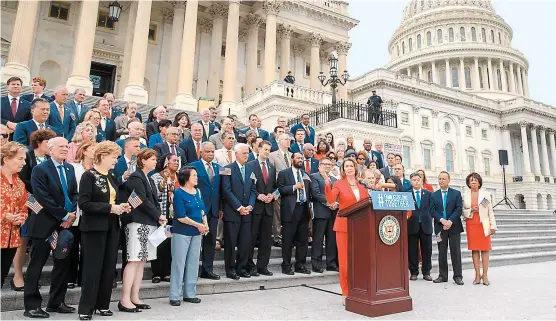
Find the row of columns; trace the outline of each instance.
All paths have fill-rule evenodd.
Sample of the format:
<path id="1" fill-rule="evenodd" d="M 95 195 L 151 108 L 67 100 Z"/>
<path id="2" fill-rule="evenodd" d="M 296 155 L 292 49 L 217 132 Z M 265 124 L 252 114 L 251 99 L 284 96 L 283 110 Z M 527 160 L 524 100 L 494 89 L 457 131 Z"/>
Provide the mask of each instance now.
<path id="1" fill-rule="evenodd" d="M 501 81 L 502 91 L 523 95 L 527 97 L 529 96 L 527 72 L 525 68 L 521 68 L 521 65 L 499 59 L 497 63 L 501 74 Z M 495 87 L 495 74 L 493 68 L 494 64 L 492 58 L 487 58 L 486 61 L 479 62 L 479 57 L 473 57 L 473 65 L 469 66 L 470 72 L 471 89 L 476 90 L 481 90 L 480 77 L 482 77 L 483 83 L 483 90 L 498 90 L 498 87 Z M 458 72 L 459 88 L 467 91 L 465 77 L 465 57 L 458 58 Z M 446 83 L 446 87 L 455 87 L 452 83 L 451 59 L 444 59 Z M 436 61 L 430 61 L 430 69 L 432 72 L 432 77 L 431 82 L 440 84 L 439 75 L 436 70 Z M 424 72 L 424 67 L 428 67 L 428 64 L 421 63 L 417 65 L 417 77 L 423 80 L 428 80 Z M 405 73 L 411 77 L 414 66 L 408 66 Z M 509 79 L 507 79 L 505 69 L 506 64 L 508 67 Z M 479 67 L 481 67 L 482 73 L 480 76 Z"/>
<path id="2" fill-rule="evenodd" d="M 556 153 L 556 146 L 555 129 L 547 129 L 546 127 L 533 125 L 526 122 L 521 122 L 519 123 L 521 130 L 521 142 L 523 153 L 524 176 L 532 175 L 549 177 L 552 176 L 556 177 L 556 162 L 549 162 L 548 151 L 550 147 L 551 157 L 555 157 Z M 509 131 L 506 126 L 506 132 L 504 134 L 504 144 L 508 151 L 511 151 L 511 147 Z M 530 128 L 531 141 L 531 145 L 533 157 L 530 159 L 529 147 L 527 129 Z M 541 149 L 538 148 L 537 129 L 539 132 Z M 546 135 L 548 133 L 549 140 L 547 143 Z M 540 161 L 542 158 L 542 168 Z M 533 167 L 530 166 L 532 161 Z"/>

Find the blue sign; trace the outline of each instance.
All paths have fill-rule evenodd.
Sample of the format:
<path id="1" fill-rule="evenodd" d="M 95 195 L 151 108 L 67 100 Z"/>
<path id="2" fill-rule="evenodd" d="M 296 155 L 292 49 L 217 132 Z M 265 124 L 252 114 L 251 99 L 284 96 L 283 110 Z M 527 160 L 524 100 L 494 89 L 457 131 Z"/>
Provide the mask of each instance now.
<path id="1" fill-rule="evenodd" d="M 406 192 L 396 192 L 374 191 L 370 191 L 370 196 L 372 200 L 374 210 L 415 210 L 415 205 L 412 193 Z"/>

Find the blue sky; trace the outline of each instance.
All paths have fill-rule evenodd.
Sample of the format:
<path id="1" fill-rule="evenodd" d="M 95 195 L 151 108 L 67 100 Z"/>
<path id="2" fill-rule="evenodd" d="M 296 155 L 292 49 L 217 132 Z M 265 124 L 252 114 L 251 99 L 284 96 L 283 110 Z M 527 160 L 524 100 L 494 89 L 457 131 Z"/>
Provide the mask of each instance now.
<path id="1" fill-rule="evenodd" d="M 501 16 L 513 29 L 512 47 L 522 52 L 529 61 L 529 86 L 531 99 L 556 107 L 556 34 L 556 18 L 556 0 L 492 0 L 493 5 L 497 14 Z M 350 16 L 360 21 L 359 25 L 350 31 L 350 41 L 352 45 L 348 58 L 348 69 L 352 78 L 356 77 L 374 69 L 382 67 L 389 61 L 387 46 L 390 39 L 396 29 L 401 23 L 403 10 L 409 1 L 405 0 L 350 0 L 349 8 Z"/>

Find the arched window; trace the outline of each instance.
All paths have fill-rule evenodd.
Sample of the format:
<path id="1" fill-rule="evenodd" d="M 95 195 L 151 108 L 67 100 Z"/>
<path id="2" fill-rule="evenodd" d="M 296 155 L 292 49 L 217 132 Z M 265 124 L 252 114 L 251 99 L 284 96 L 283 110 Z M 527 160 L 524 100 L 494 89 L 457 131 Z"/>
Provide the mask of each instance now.
<path id="1" fill-rule="evenodd" d="M 417 49 L 420 50 L 421 48 L 421 35 L 419 35 L 421 34 L 417 35 Z"/>
<path id="2" fill-rule="evenodd" d="M 502 39 L 501 34 L 499 31 L 498 34 L 499 44 L 502 44 Z"/>
<path id="3" fill-rule="evenodd" d="M 472 27 L 471 30 L 472 41 L 477 41 L 476 32 L 476 31 L 475 27 Z"/>
<path id="4" fill-rule="evenodd" d="M 483 78 L 482 69 L 483 68 L 479 67 L 479 78 L 480 88 L 483 89 L 484 87 Z"/>
<path id="5" fill-rule="evenodd" d="M 402 54 L 405 54 L 405 42 L 402 42 Z"/>
<path id="6" fill-rule="evenodd" d="M 496 71 L 497 75 L 498 89 L 498 90 L 502 90 L 502 82 L 500 69 L 497 69 Z"/>
<path id="7" fill-rule="evenodd" d="M 457 67 L 452 67 L 451 69 L 452 83 L 452 88 L 459 87 L 458 69 Z"/>
<path id="8" fill-rule="evenodd" d="M 453 146 L 449 143 L 448 142 L 445 146 L 445 160 L 446 166 L 445 168 L 447 172 L 454 172 L 454 161 Z"/>
<path id="9" fill-rule="evenodd" d="M 396 45 L 396 50 L 398 58 L 400 55 L 399 45 Z"/>
<path id="10" fill-rule="evenodd" d="M 460 27 L 460 41 L 466 41 L 465 29 L 464 27 Z"/>
<path id="11" fill-rule="evenodd" d="M 466 88 L 469 89 L 471 88 L 471 80 L 470 71 L 470 67 L 466 67 L 464 68 L 465 80 Z"/>
<path id="12" fill-rule="evenodd" d="M 427 74 L 427 81 L 432 83 L 433 82 L 432 71 L 433 70 L 429 70 Z"/>
<path id="13" fill-rule="evenodd" d="M 432 42 L 432 36 L 430 31 L 428 31 L 427 34 L 427 46 L 431 46 Z"/>
<path id="14" fill-rule="evenodd" d="M 440 82 L 439 82 L 441 86 L 446 87 L 447 85 L 446 74 L 446 70 L 443 68 L 439 70 L 439 78 Z"/>
<path id="15" fill-rule="evenodd" d="M 493 30 L 490 30 L 490 35 L 492 44 L 493 43 L 495 43 L 495 39 L 494 32 Z"/>
<path id="16" fill-rule="evenodd" d="M 454 32 L 453 28 L 449 28 L 449 40 L 450 42 L 454 42 Z"/>
<path id="17" fill-rule="evenodd" d="M 441 44 L 442 42 L 443 44 L 443 40 L 442 29 L 438 29 L 437 32 L 437 43 Z"/>
<path id="18" fill-rule="evenodd" d="M 485 42 L 487 41 L 486 36 L 486 32 L 485 28 L 482 28 L 481 31 L 482 41 Z"/>
<path id="19" fill-rule="evenodd" d="M 413 49 L 413 45 L 412 38 L 409 38 L 409 43 L 408 41 L 409 47 L 409 51 L 410 53 Z"/>

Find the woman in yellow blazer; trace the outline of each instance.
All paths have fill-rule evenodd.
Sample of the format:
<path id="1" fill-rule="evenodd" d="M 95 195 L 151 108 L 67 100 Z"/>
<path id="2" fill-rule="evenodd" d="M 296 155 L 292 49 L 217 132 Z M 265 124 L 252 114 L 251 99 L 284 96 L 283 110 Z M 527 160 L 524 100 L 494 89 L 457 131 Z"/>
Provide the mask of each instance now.
<path id="1" fill-rule="evenodd" d="M 482 177 L 477 173 L 470 173 L 466 179 L 466 185 L 470 188 L 470 192 L 463 194 L 463 217 L 466 223 L 466 232 L 468 243 L 468 250 L 472 250 L 472 258 L 474 267 L 476 274 L 473 284 L 475 285 L 480 284 L 482 279 L 484 285 L 488 286 L 490 283 L 488 277 L 489 252 L 491 249 L 491 235 L 494 235 L 497 229 L 493 211 L 491 194 L 481 189 L 482 185 Z M 480 260 L 482 260 L 483 270 L 482 276 L 480 270 Z"/>

